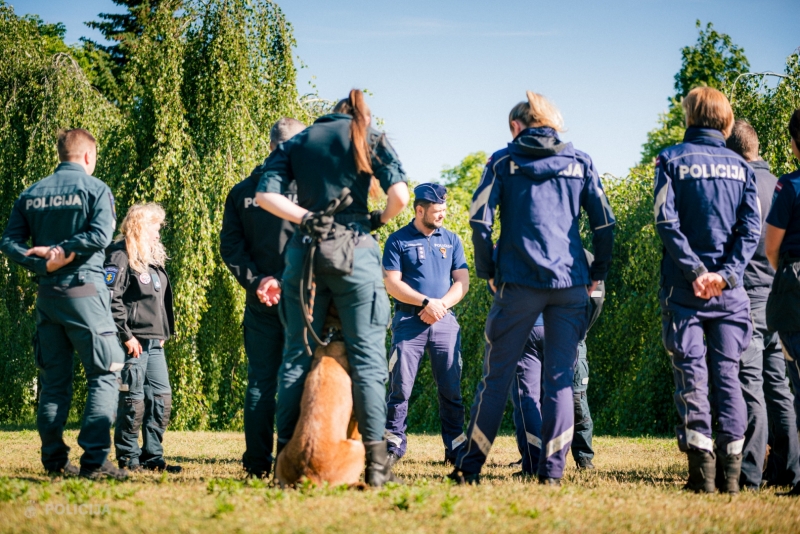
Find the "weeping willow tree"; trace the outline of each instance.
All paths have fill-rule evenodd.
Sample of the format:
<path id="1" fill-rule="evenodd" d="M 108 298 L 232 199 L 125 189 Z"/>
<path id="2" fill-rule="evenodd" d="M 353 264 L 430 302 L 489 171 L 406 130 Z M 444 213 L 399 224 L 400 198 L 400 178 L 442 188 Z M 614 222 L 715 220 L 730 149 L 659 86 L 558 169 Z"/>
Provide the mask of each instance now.
<path id="1" fill-rule="evenodd" d="M 177 335 L 166 344 L 174 395 L 174 425 L 184 428 L 239 427 L 246 371 L 240 328 L 244 297 L 218 255 L 218 239 L 225 194 L 268 154 L 269 125 L 284 115 L 310 121 L 310 114 L 297 97 L 292 51 L 294 46 L 291 28 L 277 5 L 267 0 L 158 1 L 131 7 L 142 32 L 124 40 L 125 63 L 115 82 L 115 95 L 101 94 L 76 59 L 81 51 L 54 42 L 52 32 L 44 31 L 40 21 L 17 17 L 11 7 L 0 0 L 0 98 L 5 110 L 0 121 L 0 223 L 4 228 L 14 200 L 24 188 L 52 172 L 57 163 L 55 138 L 58 128 L 85 127 L 99 139 L 97 177 L 109 183 L 116 196 L 119 218 L 134 202 L 159 201 L 167 212 L 167 225 L 162 235 L 170 257 L 168 268 L 175 294 Z M 0 365 L 0 423 L 30 422 L 36 406 L 36 375 L 30 342 L 34 327 L 35 281 L 31 274 L 0 257 L 0 342 L 7 349 Z M 80 416 L 85 396 L 84 380 L 78 374 L 72 418 Z"/>

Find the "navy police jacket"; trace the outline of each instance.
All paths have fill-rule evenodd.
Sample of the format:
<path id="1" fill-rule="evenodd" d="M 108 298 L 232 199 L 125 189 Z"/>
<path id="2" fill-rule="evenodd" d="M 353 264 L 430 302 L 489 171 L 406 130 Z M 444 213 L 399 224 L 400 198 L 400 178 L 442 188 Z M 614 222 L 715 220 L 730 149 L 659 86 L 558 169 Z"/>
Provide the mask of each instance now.
<path id="1" fill-rule="evenodd" d="M 280 279 L 284 265 L 283 249 L 294 232 L 294 225 L 262 209 L 255 201 L 256 190 L 263 164 L 255 168 L 249 177 L 233 187 L 226 198 L 220 240 L 220 251 L 222 259 L 239 284 L 246 290 L 246 304 L 260 304 L 256 291 L 263 278 L 270 276 Z M 285 196 L 296 202 L 296 184 L 292 183 L 288 186 Z M 277 307 L 264 307 L 265 311 L 277 313 Z"/>
<path id="2" fill-rule="evenodd" d="M 745 268 L 755 252 L 761 232 L 761 217 L 754 172 L 742 157 L 726 147 L 723 135 L 718 130 L 690 127 L 686 132 L 683 143 L 664 149 L 656 159 L 654 213 L 657 232 L 663 243 L 661 274 L 662 287 L 668 286 L 691 290 L 693 281 L 707 272 L 717 272 L 727 281 L 729 289 L 742 286 Z"/>
<path id="3" fill-rule="evenodd" d="M 470 214 L 477 277 L 484 279 L 495 278 L 495 285 L 510 283 L 540 288 L 566 288 L 606 279 L 611 261 L 615 219 L 590 156 L 573 148 L 572 144 L 562 142 L 552 128 L 529 128 L 520 133 L 511 144 L 491 156 L 473 198 Z M 581 242 L 579 223 L 581 207 L 586 210 L 593 235 L 594 261 L 589 265 Z M 495 209 L 500 206 L 501 233 L 495 249 L 492 238 Z"/>

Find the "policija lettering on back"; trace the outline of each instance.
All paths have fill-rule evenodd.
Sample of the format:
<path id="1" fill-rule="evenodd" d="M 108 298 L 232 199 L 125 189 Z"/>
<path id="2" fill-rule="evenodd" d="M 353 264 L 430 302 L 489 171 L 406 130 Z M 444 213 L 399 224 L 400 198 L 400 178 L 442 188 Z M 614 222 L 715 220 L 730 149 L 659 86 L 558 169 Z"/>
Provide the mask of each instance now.
<path id="1" fill-rule="evenodd" d="M 25 209 L 46 209 L 56 207 L 54 208 L 65 206 L 81 206 L 82 202 L 80 196 L 76 194 L 69 195 L 58 195 L 42 197 L 28 198 L 25 203 Z"/>

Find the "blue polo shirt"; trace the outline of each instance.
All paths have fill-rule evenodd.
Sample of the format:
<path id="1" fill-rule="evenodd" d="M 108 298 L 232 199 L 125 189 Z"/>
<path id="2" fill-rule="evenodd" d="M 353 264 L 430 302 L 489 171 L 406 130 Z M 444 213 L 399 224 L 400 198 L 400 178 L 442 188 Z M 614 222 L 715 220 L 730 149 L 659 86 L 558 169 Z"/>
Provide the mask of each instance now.
<path id="1" fill-rule="evenodd" d="M 766 221 L 770 225 L 786 231 L 785 235 L 780 247 L 780 253 L 788 255 L 795 258 L 800 257 L 800 170 L 782 176 L 778 181 L 773 198 L 772 206 Z"/>
<path id="2" fill-rule="evenodd" d="M 460 269 L 467 269 L 467 264 L 460 238 L 454 233 L 444 228 L 437 229 L 429 237 L 416 230 L 413 219 L 409 224 L 389 236 L 385 244 L 383 256 L 383 267 L 388 271 L 402 271 L 402 280 L 416 291 L 430 298 L 442 298 L 452 285 L 451 272 Z"/>

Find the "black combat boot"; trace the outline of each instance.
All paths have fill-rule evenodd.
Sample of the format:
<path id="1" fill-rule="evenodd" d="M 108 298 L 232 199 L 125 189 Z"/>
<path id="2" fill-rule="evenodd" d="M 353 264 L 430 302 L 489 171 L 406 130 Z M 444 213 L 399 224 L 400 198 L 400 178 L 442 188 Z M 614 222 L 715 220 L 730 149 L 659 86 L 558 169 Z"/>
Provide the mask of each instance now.
<path id="1" fill-rule="evenodd" d="M 364 442 L 366 453 L 366 458 L 365 481 L 367 485 L 374 487 L 380 487 L 388 482 L 399 483 L 403 483 L 391 472 L 391 464 L 387 447 L 387 441 L 382 441 Z"/>
<path id="2" fill-rule="evenodd" d="M 711 493 L 715 493 L 716 456 L 711 452 L 700 450 L 691 449 L 687 451 L 689 467 L 689 476 L 686 484 L 683 489 L 689 491 Z"/>
<path id="3" fill-rule="evenodd" d="M 542 476 L 541 475 L 537 478 L 540 485 L 553 486 L 557 487 L 561 485 L 561 478 L 554 478 Z"/>
<path id="4" fill-rule="evenodd" d="M 127 479 L 128 473 L 125 469 L 121 469 L 114 466 L 112 462 L 107 461 L 101 466 L 81 466 L 80 471 L 80 476 L 92 480 L 100 480 L 106 478 L 122 481 Z"/>
<path id="5" fill-rule="evenodd" d="M 743 455 L 740 453 L 727 455 L 719 454 L 717 464 L 717 484 L 720 492 L 734 494 L 739 494 L 739 481 Z"/>
<path id="6" fill-rule="evenodd" d="M 479 473 L 469 473 L 465 472 L 458 468 L 455 468 L 453 472 L 447 475 L 447 478 L 453 481 L 458 485 L 480 485 L 480 477 Z"/>
<path id="7" fill-rule="evenodd" d="M 80 469 L 68 461 L 63 467 L 55 469 L 46 469 L 48 476 L 55 477 L 61 476 L 64 477 L 77 477 L 80 473 Z"/>

